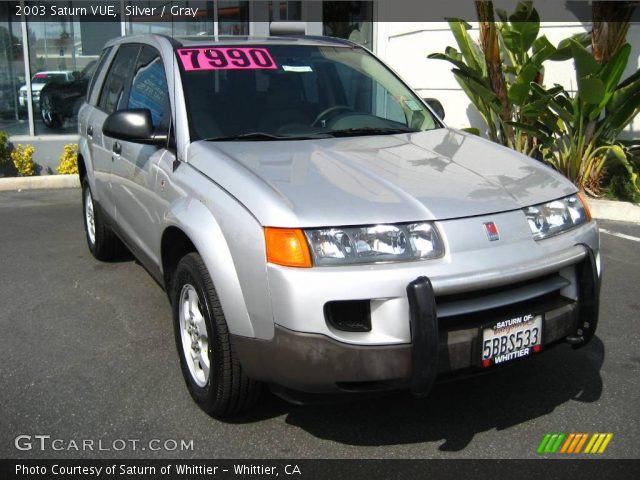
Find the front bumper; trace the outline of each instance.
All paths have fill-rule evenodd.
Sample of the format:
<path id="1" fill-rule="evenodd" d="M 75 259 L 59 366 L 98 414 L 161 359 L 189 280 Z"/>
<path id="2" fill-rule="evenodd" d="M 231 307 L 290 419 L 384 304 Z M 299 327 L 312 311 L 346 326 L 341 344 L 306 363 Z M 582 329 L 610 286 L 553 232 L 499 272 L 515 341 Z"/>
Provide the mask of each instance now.
<path id="1" fill-rule="evenodd" d="M 28 98 L 25 93 L 25 95 L 19 95 L 18 99 L 19 107 L 22 108 L 26 108 L 27 106 Z M 35 108 L 39 108 L 40 93 L 33 92 L 32 95 L 32 102 Z"/>
<path id="2" fill-rule="evenodd" d="M 412 343 L 377 345 L 361 345 L 339 341 L 322 334 L 297 332 L 277 324 L 271 341 L 235 336 L 232 341 L 246 373 L 253 378 L 275 384 L 295 391 L 324 394 L 363 392 L 408 388 L 416 395 L 426 395 L 438 375 L 453 372 L 481 370 L 481 331 L 488 323 L 514 315 L 530 313 L 543 315 L 543 350 L 563 340 L 577 346 L 585 345 L 594 336 L 598 319 L 599 275 L 596 256 L 588 245 L 578 244 L 573 251 L 581 253 L 575 262 L 568 267 L 573 273 L 572 289 L 576 294 L 575 298 L 568 298 L 557 292 L 496 308 L 439 318 L 439 312 L 460 309 L 466 300 L 446 303 L 446 296 L 438 297 L 428 277 L 422 276 L 406 285 Z M 492 290 L 484 298 L 489 299 L 501 294 Z M 536 284 L 530 284 L 529 288 L 536 288 Z"/>

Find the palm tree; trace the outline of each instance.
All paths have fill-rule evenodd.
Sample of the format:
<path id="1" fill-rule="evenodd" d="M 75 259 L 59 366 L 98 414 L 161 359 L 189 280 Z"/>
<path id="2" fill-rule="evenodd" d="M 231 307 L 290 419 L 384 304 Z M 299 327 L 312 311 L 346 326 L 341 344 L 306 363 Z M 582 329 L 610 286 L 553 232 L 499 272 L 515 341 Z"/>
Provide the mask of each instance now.
<path id="1" fill-rule="evenodd" d="M 609 60 L 626 42 L 626 37 L 629 27 L 630 20 L 635 8 L 640 2 L 636 1 L 594 1 L 592 7 L 592 52 L 596 61 L 601 64 Z"/>
<path id="2" fill-rule="evenodd" d="M 503 72 L 500 45 L 497 28 L 494 16 L 494 9 L 492 1 L 480 0 L 475 1 L 479 21 L 480 33 L 480 44 L 485 58 L 486 68 L 492 91 L 495 93 L 500 102 L 501 106 L 500 116 L 504 123 L 512 120 L 512 114 L 510 104 L 507 97 L 507 89 Z M 504 127 L 502 134 L 509 145 L 514 145 L 513 133 L 511 127 L 503 123 Z"/>

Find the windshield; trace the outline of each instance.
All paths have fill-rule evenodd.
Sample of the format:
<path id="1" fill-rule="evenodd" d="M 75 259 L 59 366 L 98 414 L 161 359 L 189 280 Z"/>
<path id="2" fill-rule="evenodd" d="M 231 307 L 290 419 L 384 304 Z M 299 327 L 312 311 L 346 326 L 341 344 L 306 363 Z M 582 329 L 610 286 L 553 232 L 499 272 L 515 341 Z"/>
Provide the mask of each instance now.
<path id="1" fill-rule="evenodd" d="M 191 140 L 205 139 L 218 140 L 260 140 L 372 134 L 386 134 L 434 129 L 440 126 L 422 102 L 390 71 L 373 56 L 362 48 L 314 46 L 264 45 L 243 47 L 204 47 L 178 48 L 176 53 L 181 69 L 190 123 Z"/>

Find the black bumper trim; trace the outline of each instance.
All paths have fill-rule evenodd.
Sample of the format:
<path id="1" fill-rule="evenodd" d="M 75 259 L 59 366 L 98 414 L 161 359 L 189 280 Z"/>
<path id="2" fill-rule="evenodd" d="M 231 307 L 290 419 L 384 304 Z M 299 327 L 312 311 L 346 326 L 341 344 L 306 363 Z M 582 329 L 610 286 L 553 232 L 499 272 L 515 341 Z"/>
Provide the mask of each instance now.
<path id="1" fill-rule="evenodd" d="M 595 255 L 592 249 L 588 245 L 582 244 L 586 252 L 586 256 L 584 260 L 576 266 L 576 280 L 578 291 L 578 299 L 577 303 L 578 309 L 578 322 L 574 336 L 567 337 L 567 341 L 575 348 L 579 348 L 585 346 L 594 336 L 597 328 L 599 313 L 599 304 L 600 280 L 597 270 Z"/>
<path id="2" fill-rule="evenodd" d="M 431 282 L 427 277 L 421 276 L 410 283 L 407 287 L 412 344 L 411 357 L 412 370 L 410 381 L 410 388 L 412 393 L 417 396 L 427 396 L 434 383 L 438 372 L 439 341 L 438 322 L 435 298 Z"/>

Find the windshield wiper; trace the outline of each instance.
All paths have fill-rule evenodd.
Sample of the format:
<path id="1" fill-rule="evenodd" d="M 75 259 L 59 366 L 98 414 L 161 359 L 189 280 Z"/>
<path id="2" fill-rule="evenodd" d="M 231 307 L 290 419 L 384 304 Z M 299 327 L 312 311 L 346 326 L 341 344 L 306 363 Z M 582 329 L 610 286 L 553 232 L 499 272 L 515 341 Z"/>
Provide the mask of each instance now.
<path id="1" fill-rule="evenodd" d="M 406 128 L 387 128 L 365 127 L 360 128 L 353 128 L 337 130 L 328 131 L 327 134 L 337 137 L 357 136 L 376 135 L 380 135 L 404 133 L 413 133 L 421 131 L 420 129 Z"/>
<path id="2" fill-rule="evenodd" d="M 254 140 L 259 141 L 286 140 L 300 140 L 326 137 L 329 136 L 325 134 L 299 135 L 279 135 L 262 132 L 252 132 L 248 133 L 224 136 L 212 137 L 203 139 L 207 141 L 241 141 L 245 140 L 250 141 Z"/>
<path id="3" fill-rule="evenodd" d="M 208 141 L 263 141 L 286 140 L 299 140 L 337 137 L 362 136 L 371 135 L 379 135 L 420 132 L 420 129 L 404 128 L 386 128 L 364 127 L 362 128 L 355 128 L 336 130 L 332 130 L 300 135 L 280 135 L 263 132 L 253 132 L 224 136 L 210 137 L 203 140 Z"/>

